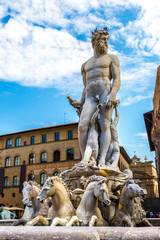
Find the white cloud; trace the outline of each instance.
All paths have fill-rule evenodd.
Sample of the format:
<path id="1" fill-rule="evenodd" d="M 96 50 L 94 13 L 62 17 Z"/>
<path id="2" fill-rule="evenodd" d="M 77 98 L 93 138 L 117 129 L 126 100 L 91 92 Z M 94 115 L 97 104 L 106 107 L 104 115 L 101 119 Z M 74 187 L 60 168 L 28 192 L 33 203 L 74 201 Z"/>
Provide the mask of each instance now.
<path id="1" fill-rule="evenodd" d="M 143 150 L 146 146 L 146 145 L 142 143 L 136 144 L 125 144 L 124 142 L 123 147 L 131 147 L 133 149 L 139 148 L 143 148 Z"/>
<path id="2" fill-rule="evenodd" d="M 138 133 L 134 136 L 142 137 L 140 138 L 147 139 L 147 133 L 145 132 L 141 133 Z"/>
<path id="3" fill-rule="evenodd" d="M 0 78 L 10 81 L 16 81 L 23 85 L 30 86 L 39 86 L 41 87 L 54 86 L 58 88 L 64 87 L 65 89 L 78 85 L 77 88 L 81 85 L 82 81 L 78 83 L 76 75 L 80 70 L 82 63 L 89 57 L 91 48 L 90 43 L 81 41 L 79 41 L 70 34 L 64 30 L 59 31 L 55 29 L 35 27 L 29 25 L 25 22 L 21 20 L 21 25 L 15 20 L 12 19 L 6 24 L 4 29 L 0 29 L 0 39 L 1 43 L 0 48 L 1 57 L 0 62 Z M 72 77 L 76 78 L 71 82 Z"/>
<path id="4" fill-rule="evenodd" d="M 5 17 L 7 12 L 7 8 L 3 5 L 0 5 L 0 14 L 1 18 Z"/>
<path id="5" fill-rule="evenodd" d="M 122 105 L 126 106 L 150 97 L 152 89 L 146 97 L 143 92 L 151 86 L 152 77 L 155 76 L 157 64 L 144 59 L 160 51 L 160 32 L 157 31 L 157 22 L 159 25 L 160 12 L 158 3 L 154 0 L 149 5 L 147 1 L 129 0 L 104 0 L 100 1 L 96 0 L 81 0 L 77 2 L 73 0 L 30 0 L 26 1 L 10 0 L 2 0 L 0 7 L 0 12 L 2 17 L 7 15 L 7 9 L 11 9 L 9 13 L 12 17 L 6 25 L 0 24 L 0 78 L 9 81 L 14 81 L 26 86 L 33 86 L 46 87 L 53 86 L 64 92 L 68 89 L 74 93 L 81 92 L 82 84 L 80 73 L 81 64 L 89 58 L 92 54 L 89 33 L 97 26 L 108 26 L 111 30 L 111 39 L 116 42 L 123 39 L 128 47 L 133 49 L 127 56 L 122 52 L 115 51 L 114 46 L 110 46 L 111 52 L 119 56 L 121 64 L 121 69 L 122 85 L 119 94 L 122 100 Z M 136 19 L 124 24 L 120 19 L 118 12 L 123 13 L 126 9 L 135 10 L 138 15 Z M 87 40 L 81 41 L 76 38 L 76 34 L 84 34 Z M 55 27 L 61 28 L 57 31 Z M 132 93 L 128 91 L 132 88 Z M 42 28 L 40 25 L 46 26 Z"/>
<path id="6" fill-rule="evenodd" d="M 133 97 L 129 97 L 125 98 L 125 99 L 121 104 L 124 106 L 128 106 L 138 102 L 145 99 L 152 98 L 153 97 L 153 93 L 152 95 L 148 96 L 137 95 Z"/>
<path id="7" fill-rule="evenodd" d="M 130 21 L 127 25 L 122 27 L 121 29 L 117 31 L 117 34 L 121 34 L 119 35 L 125 39 L 128 46 L 129 47 L 137 48 L 136 49 L 140 54 L 144 52 L 152 54 L 157 54 L 160 49 L 160 32 L 156 30 L 158 30 L 158 28 L 160 20 L 160 7 L 159 2 L 155 0 L 151 1 L 153 2 L 147 1 L 130 0 L 129 2 L 138 6 L 140 10 L 137 17 L 134 21 Z"/>

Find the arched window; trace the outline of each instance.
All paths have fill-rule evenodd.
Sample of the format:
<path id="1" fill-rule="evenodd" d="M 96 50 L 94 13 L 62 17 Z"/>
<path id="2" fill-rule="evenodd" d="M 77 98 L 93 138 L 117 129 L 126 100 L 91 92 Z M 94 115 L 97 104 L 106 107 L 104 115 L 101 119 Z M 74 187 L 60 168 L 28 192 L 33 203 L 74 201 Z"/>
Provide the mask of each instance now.
<path id="1" fill-rule="evenodd" d="M 41 162 L 47 162 L 47 153 L 46 152 L 42 152 L 41 155 Z"/>
<path id="2" fill-rule="evenodd" d="M 21 138 L 17 138 L 15 141 L 15 146 L 17 147 L 21 146 Z"/>
<path id="3" fill-rule="evenodd" d="M 9 177 L 7 175 L 4 179 L 4 185 L 5 187 L 9 186 Z"/>
<path id="4" fill-rule="evenodd" d="M 35 162 L 35 154 L 31 153 L 29 156 L 29 164 L 34 164 Z"/>
<path id="5" fill-rule="evenodd" d="M 74 158 L 74 153 L 73 149 L 68 149 L 67 152 L 67 160 L 73 160 Z"/>
<path id="6" fill-rule="evenodd" d="M 18 186 L 19 184 L 19 180 L 18 176 L 14 176 L 13 181 L 13 186 Z"/>
<path id="7" fill-rule="evenodd" d="M 10 157 L 7 157 L 5 161 L 5 166 L 8 167 L 10 166 L 10 161 L 11 163 Z"/>
<path id="8" fill-rule="evenodd" d="M 20 164 L 20 157 L 18 156 L 16 156 L 14 160 L 14 164 L 15 166 L 19 166 Z"/>
<path id="9" fill-rule="evenodd" d="M 28 181 L 31 181 L 29 180 L 33 181 L 35 177 L 34 178 L 34 173 L 33 175 L 32 173 L 28 175 Z"/>
<path id="10" fill-rule="evenodd" d="M 40 176 L 40 184 L 43 185 L 45 183 L 47 176 L 45 173 L 42 173 Z"/>
<path id="11" fill-rule="evenodd" d="M 60 161 L 60 151 L 56 150 L 55 152 L 54 150 L 54 161 Z"/>
<path id="12" fill-rule="evenodd" d="M 59 177 L 60 175 L 60 173 L 58 172 L 54 172 L 53 176 L 55 177 L 55 176 Z"/>

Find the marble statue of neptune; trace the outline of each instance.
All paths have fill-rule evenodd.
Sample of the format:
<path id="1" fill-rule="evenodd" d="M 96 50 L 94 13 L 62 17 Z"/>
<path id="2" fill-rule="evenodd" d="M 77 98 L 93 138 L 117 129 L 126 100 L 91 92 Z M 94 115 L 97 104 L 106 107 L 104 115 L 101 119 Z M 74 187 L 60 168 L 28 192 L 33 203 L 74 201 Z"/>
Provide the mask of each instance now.
<path id="1" fill-rule="evenodd" d="M 84 88 L 82 94 L 81 99 L 79 100 L 72 99 L 70 102 L 72 106 L 81 108 L 79 123 L 78 127 L 79 141 L 80 148 L 82 155 L 82 160 L 83 158 L 86 146 L 89 127 L 90 121 L 92 117 L 96 110 L 97 104 L 96 99 L 98 95 L 100 105 L 102 103 L 102 107 L 99 114 L 100 115 L 99 120 L 100 131 L 99 142 L 99 156 L 98 165 L 101 166 L 105 165 L 105 161 L 108 150 L 110 145 L 111 139 L 111 132 L 110 128 L 112 115 L 113 110 L 116 103 L 116 95 L 120 87 L 120 78 L 119 61 L 117 56 L 108 53 L 108 44 L 109 34 L 107 28 L 102 29 L 104 30 L 99 30 L 95 29 L 92 33 L 92 39 L 91 39 L 93 50 L 93 56 L 82 65 L 81 71 L 83 79 Z"/>

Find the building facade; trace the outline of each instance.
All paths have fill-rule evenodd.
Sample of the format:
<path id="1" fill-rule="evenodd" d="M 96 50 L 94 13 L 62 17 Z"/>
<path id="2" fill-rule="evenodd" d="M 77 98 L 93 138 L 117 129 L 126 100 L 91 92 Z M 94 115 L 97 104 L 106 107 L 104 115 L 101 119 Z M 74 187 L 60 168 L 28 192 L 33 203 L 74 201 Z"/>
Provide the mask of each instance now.
<path id="1" fill-rule="evenodd" d="M 160 180 L 160 65 L 157 69 L 157 74 L 155 86 L 153 101 L 154 110 L 153 111 L 153 124 L 151 132 L 151 137 L 153 144 L 154 142 L 155 152 L 155 160 L 157 171 L 159 182 Z M 160 181 L 159 183 L 159 193 L 160 191 Z"/>
<path id="2" fill-rule="evenodd" d="M 157 69 L 157 73 L 155 86 L 153 100 L 153 110 L 144 114 L 144 118 L 147 132 L 150 149 L 151 151 L 155 151 L 155 160 L 158 178 L 159 192 L 160 195 L 160 65 Z"/>
<path id="3" fill-rule="evenodd" d="M 149 198 L 154 198 L 159 197 L 158 184 L 158 180 L 156 168 L 153 165 L 153 161 L 148 161 L 146 156 L 145 158 L 145 162 L 142 162 L 141 159 L 134 155 L 132 159 L 131 158 L 132 162 L 130 165 L 130 169 L 131 169 L 133 173 L 133 177 L 136 182 L 143 188 L 147 190 L 147 194 L 146 197 Z"/>
<path id="4" fill-rule="evenodd" d="M 81 160 L 81 155 L 78 142 L 78 123 L 73 123 L 69 124 L 57 125 L 54 126 L 35 129 L 8 134 L 2 135 L 0 137 L 0 165 L 1 163 L 0 172 L 0 204 L 7 206 L 23 207 L 22 200 L 22 194 L 23 182 L 33 179 L 39 184 L 43 185 L 47 177 L 53 176 L 57 176 L 63 171 L 70 168 Z M 125 151 L 123 147 L 120 147 L 120 157 L 119 166 L 122 171 L 127 168 L 129 168 L 131 161 L 128 155 Z"/>

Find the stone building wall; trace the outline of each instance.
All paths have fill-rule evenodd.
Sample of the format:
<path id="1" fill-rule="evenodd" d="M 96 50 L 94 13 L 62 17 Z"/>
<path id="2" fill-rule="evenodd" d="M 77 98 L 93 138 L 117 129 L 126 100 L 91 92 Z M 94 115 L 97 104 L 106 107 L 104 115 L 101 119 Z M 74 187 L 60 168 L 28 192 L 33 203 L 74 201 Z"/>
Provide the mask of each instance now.
<path id="1" fill-rule="evenodd" d="M 129 169 L 130 167 L 131 162 L 132 162 L 128 155 L 123 147 L 120 147 L 120 157 L 118 165 L 121 171 L 126 170 L 124 169 Z"/>
<path id="2" fill-rule="evenodd" d="M 134 178 L 138 183 L 141 187 L 147 190 L 147 198 L 159 197 L 158 184 L 158 180 L 156 168 L 153 165 L 153 161 L 147 161 L 147 158 L 145 158 L 145 162 L 142 162 L 140 158 L 137 158 L 136 154 L 132 159 L 131 158 L 132 162 L 130 168 L 133 172 L 133 176 Z"/>
<path id="3" fill-rule="evenodd" d="M 21 177 L 23 176 L 22 168 L 20 167 L 25 166 L 25 173 L 24 180 L 28 181 L 28 178 L 30 174 L 34 175 L 36 182 L 40 183 L 40 177 L 42 173 L 45 173 L 47 177 L 52 176 L 55 172 L 59 173 L 71 167 L 76 163 L 80 161 L 81 155 L 78 142 L 77 122 L 72 124 L 66 124 L 62 125 L 30 130 L 21 132 L 2 135 L 0 137 L 0 153 L 1 171 L 3 171 L 3 179 L 0 183 L 2 191 L 0 195 L 0 204 L 4 204 L 6 207 L 11 205 L 19 207 L 23 207 L 22 200 L 22 192 L 21 194 L 22 187 L 20 184 Z M 74 153 L 74 159 L 67 160 L 67 149 L 72 149 Z M 57 149 L 60 153 L 60 161 L 54 161 L 54 153 Z M 47 162 L 41 162 L 41 153 L 46 151 L 47 155 Z M 30 165 L 29 161 L 29 157 L 31 153 L 35 155 L 35 163 Z M 18 186 L 13 186 L 13 179 L 16 175 L 18 178 Z M 5 177 L 9 177 L 9 186 L 4 187 L 4 181 Z M 15 158 L 17 155 L 20 159 L 19 166 L 15 166 Z M 21 146 L 16 146 L 15 142 L 17 138 L 21 138 Z M 12 140 L 12 147 L 7 148 L 6 146 L 7 140 Z M 68 130 L 73 132 L 72 138 L 68 140 Z M 42 135 L 46 133 L 46 143 L 42 143 Z M 5 166 L 6 162 L 5 162 L 8 157 L 10 158 L 10 166 Z M 55 133 L 59 131 L 59 140 L 55 141 Z M 31 144 L 31 137 L 34 136 L 35 140 L 34 144 Z"/>
<path id="4" fill-rule="evenodd" d="M 157 69 L 157 73 L 155 87 L 153 101 L 153 107 L 154 109 L 152 119 L 153 124 L 151 132 L 151 137 L 153 144 L 154 142 L 155 152 L 155 159 L 157 171 L 159 181 L 160 179 L 160 65 Z M 160 182 L 159 184 L 159 194 L 160 192 Z"/>

